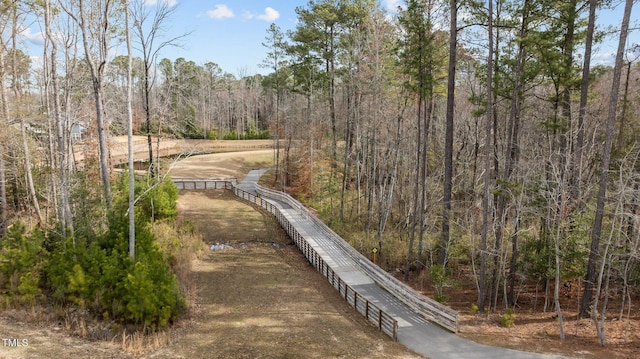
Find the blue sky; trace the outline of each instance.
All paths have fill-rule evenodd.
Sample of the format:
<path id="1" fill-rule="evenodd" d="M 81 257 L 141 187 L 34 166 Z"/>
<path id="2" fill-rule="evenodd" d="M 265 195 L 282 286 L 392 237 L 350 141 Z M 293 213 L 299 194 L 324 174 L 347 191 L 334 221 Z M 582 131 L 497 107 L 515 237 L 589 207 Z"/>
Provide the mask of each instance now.
<path id="1" fill-rule="evenodd" d="M 309 0 L 237 0 L 224 2 L 220 0 L 167 0 L 176 2 L 177 8 L 172 21 L 172 34 L 192 32 L 184 41 L 183 49 L 175 48 L 165 51 L 161 56 L 173 59 L 180 57 L 202 64 L 210 61 L 219 65 L 223 71 L 236 75 L 250 75 L 260 72 L 267 72 L 258 65 L 265 59 L 267 50 L 262 44 L 265 40 L 270 23 L 274 23 L 284 31 L 295 29 L 297 19 L 295 8 L 300 6 L 305 7 Z M 401 0 L 382 0 L 381 5 L 388 9 L 396 9 Z"/>
<path id="2" fill-rule="evenodd" d="M 145 0 L 149 7 L 160 1 L 165 1 L 176 8 L 167 25 L 165 39 L 189 33 L 183 40 L 182 48 L 165 48 L 160 54 L 160 58 L 165 57 L 174 60 L 179 57 L 194 61 L 200 65 L 210 62 L 218 64 L 224 72 L 239 76 L 267 72 L 258 65 L 265 59 L 267 51 L 263 45 L 270 23 L 275 23 L 285 32 L 296 27 L 295 7 L 307 5 L 309 0 Z M 603 63 L 612 64 L 617 45 L 617 34 L 598 47 L 593 57 L 595 63 Z M 37 43 L 42 43 L 42 33 L 37 22 L 24 30 L 23 35 L 33 56 L 40 56 L 42 49 Z M 622 16 L 624 4 L 623 0 L 616 0 L 619 5 L 614 11 L 600 11 L 598 24 L 609 24 L 618 25 Z M 379 0 L 382 7 L 393 13 L 405 1 L 399 0 Z M 640 18 L 640 4 L 636 4 L 631 19 L 637 23 Z M 640 43 L 640 29 L 630 36 L 629 44 Z"/>
<path id="3" fill-rule="evenodd" d="M 308 0 L 240 0 L 223 2 L 224 0 L 151 0 L 176 2 L 177 9 L 172 21 L 172 33 L 193 31 L 185 40 L 184 49 L 172 49 L 165 51 L 162 56 L 173 59 L 180 57 L 202 64 L 209 61 L 215 62 L 226 72 L 236 75 L 250 75 L 260 72 L 266 72 L 259 65 L 266 56 L 266 50 L 262 44 L 265 40 L 266 32 L 271 23 L 275 23 L 284 31 L 295 28 L 296 24 L 295 7 L 308 5 Z M 593 58 L 593 62 L 612 64 L 617 47 L 617 34 L 597 48 Z M 600 11 L 598 23 L 618 25 L 622 17 L 624 2 L 618 0 L 619 6 L 613 11 Z M 380 0 L 381 6 L 391 13 L 405 1 L 399 0 Z M 640 4 L 636 4 L 631 20 L 637 22 L 640 17 Z M 629 44 L 640 42 L 640 31 L 636 31 L 630 38 Z"/>
<path id="4" fill-rule="evenodd" d="M 271 23 L 275 23 L 284 31 L 295 28 L 296 20 L 295 7 L 306 4 L 306 1 L 277 0 L 268 1 L 250 0 L 238 0 L 225 3 L 215 1 L 189 0 L 183 0 L 178 2 L 176 11 L 172 19 L 172 34 L 191 32 L 189 36 L 184 39 L 184 44 L 182 48 L 167 49 L 161 56 L 173 59 L 180 57 L 202 64 L 210 61 L 219 65 L 223 71 L 236 75 L 251 75 L 264 70 L 258 66 L 266 56 L 266 49 L 262 46 Z"/>

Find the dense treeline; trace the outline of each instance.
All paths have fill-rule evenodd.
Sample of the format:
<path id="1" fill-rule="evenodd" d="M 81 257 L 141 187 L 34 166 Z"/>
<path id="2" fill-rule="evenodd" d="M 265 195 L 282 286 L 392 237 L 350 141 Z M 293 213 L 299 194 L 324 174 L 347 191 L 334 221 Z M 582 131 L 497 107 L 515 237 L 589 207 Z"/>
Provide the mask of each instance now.
<path id="1" fill-rule="evenodd" d="M 150 162 L 154 160 L 154 136 L 171 136 L 214 139 L 273 138 L 277 147 L 274 186 L 296 193 L 363 252 L 378 247 L 382 267 L 403 272 L 406 279 L 426 273 L 444 301 L 442 286 L 447 277 L 465 275 L 476 282 L 479 311 L 516 306 L 523 292 L 544 293 L 544 310 L 556 310 L 562 334 L 561 287 L 576 282 L 582 290 L 580 316 L 603 320 L 610 297 L 622 302 L 618 318 L 628 314 L 640 280 L 638 210 L 638 135 L 639 81 L 638 44 L 628 44 L 629 18 L 615 32 L 596 23 L 597 14 L 609 6 L 606 2 L 537 0 L 473 2 L 410 0 L 393 16 L 381 10 L 376 0 L 313 0 L 297 10 L 297 28 L 285 33 L 274 23 L 265 36 L 266 57 L 262 65 L 270 75 L 229 75 L 213 63 L 200 65 L 186 59 L 158 59 L 158 45 L 189 39 L 180 37 L 161 42 L 148 40 L 163 36 L 161 24 L 173 14 L 168 4 L 149 7 L 136 0 L 129 7 L 137 25 L 133 36 L 139 52 L 133 60 L 133 119 L 137 132 L 148 136 Z M 3 129 L 0 133 L 0 193 L 3 234 L 17 216 L 25 214 L 43 228 L 54 222 L 65 237 L 83 221 L 98 218 L 105 229 L 107 216 L 85 210 L 87 200 L 113 207 L 105 137 L 126 133 L 125 87 L 126 57 L 107 58 L 104 50 L 118 43 L 124 8 L 111 2 L 72 0 L 2 3 L 0 8 L 4 26 L 0 62 Z M 16 32 L 32 9 L 47 30 L 44 68 L 36 71 L 16 40 Z M 591 64 L 592 50 L 605 40 L 620 44 L 613 67 Z M 77 167 L 72 148 L 83 142 L 85 163 L 101 165 Z M 74 142 L 71 133 L 86 126 L 82 142 Z M 604 322 L 599 323 L 599 336 L 604 344 Z"/>

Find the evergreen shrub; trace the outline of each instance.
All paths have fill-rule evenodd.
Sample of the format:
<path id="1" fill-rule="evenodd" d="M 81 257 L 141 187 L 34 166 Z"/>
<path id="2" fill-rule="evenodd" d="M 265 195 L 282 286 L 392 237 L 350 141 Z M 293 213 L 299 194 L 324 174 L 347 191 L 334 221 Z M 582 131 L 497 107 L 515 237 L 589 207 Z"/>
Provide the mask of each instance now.
<path id="1" fill-rule="evenodd" d="M 72 303 L 101 316 L 111 318 L 120 323 L 137 325 L 152 330 L 161 329 L 179 316 L 186 306 L 178 286 L 176 278 L 159 247 L 150 229 L 150 218 L 170 219 L 175 217 L 177 192 L 172 182 L 166 181 L 151 189 L 146 186 L 144 181 L 138 181 L 136 191 L 143 195 L 136 210 L 136 232 L 135 261 L 129 257 L 129 222 L 127 212 L 128 204 L 126 196 L 122 195 L 125 181 L 119 181 L 120 191 L 115 195 L 112 209 L 108 214 L 108 230 L 101 235 L 91 239 L 66 240 L 63 245 L 55 246 L 45 267 L 47 283 L 55 300 L 64 303 Z"/>
<path id="2" fill-rule="evenodd" d="M 39 286 L 40 277 L 43 263 L 43 250 L 42 246 L 44 239 L 43 231 L 37 230 L 33 231 L 30 235 L 26 235 L 26 227 L 19 221 L 9 227 L 7 233 L 0 243 L 0 294 L 6 296 L 5 303 L 26 304 L 33 305 L 41 294 Z"/>

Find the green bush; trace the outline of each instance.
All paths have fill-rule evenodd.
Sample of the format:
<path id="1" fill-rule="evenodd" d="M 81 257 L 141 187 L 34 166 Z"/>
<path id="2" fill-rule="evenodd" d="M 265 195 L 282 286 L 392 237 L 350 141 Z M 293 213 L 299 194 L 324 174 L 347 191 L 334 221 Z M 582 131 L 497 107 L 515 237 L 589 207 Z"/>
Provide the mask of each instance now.
<path id="1" fill-rule="evenodd" d="M 57 247 L 51 254 L 45 266 L 44 270 L 47 280 L 47 284 L 54 300 L 59 303 L 74 303 L 82 308 L 100 310 L 100 302 L 95 300 L 108 287 L 101 287 L 110 280 L 104 274 L 104 264 L 107 258 L 106 250 L 102 249 L 96 240 L 89 243 L 81 239 L 76 240 L 75 245 L 71 239 L 66 239 L 64 244 Z"/>
<path id="2" fill-rule="evenodd" d="M 237 131 L 235 130 L 228 132 L 223 135 L 223 140 L 239 140 L 239 136 Z"/>
<path id="3" fill-rule="evenodd" d="M 171 181 L 166 181 L 147 191 L 144 182 L 138 182 L 136 190 L 143 195 L 136 208 L 136 257 L 133 261 L 129 255 L 129 222 L 127 213 L 128 201 L 122 190 L 115 196 L 112 209 L 108 214 L 107 232 L 92 239 L 66 239 L 61 245 L 51 246 L 53 251 L 45 267 L 47 283 L 54 299 L 62 303 L 71 303 L 103 317 L 111 318 L 121 323 L 133 324 L 153 330 L 160 329 L 178 317 L 186 307 L 178 286 L 176 278 L 159 247 L 155 238 L 151 232 L 149 222 L 152 217 L 164 219 L 174 218 L 176 214 L 175 200 L 177 196 L 177 190 Z M 126 181 L 121 181 L 121 190 Z"/>
<path id="4" fill-rule="evenodd" d="M 512 327 L 515 322 L 516 316 L 512 309 L 508 308 L 506 312 L 506 313 L 501 316 L 501 325 L 507 328 Z"/>
<path id="5" fill-rule="evenodd" d="M 470 313 L 473 315 L 475 315 L 479 313 L 479 308 L 477 304 L 476 303 L 472 303 Z"/>
<path id="6" fill-rule="evenodd" d="M 248 132 L 240 133 L 239 134 L 237 130 L 233 130 L 224 134 L 223 137 L 224 140 L 238 140 L 245 139 L 243 140 L 262 139 L 270 139 L 271 136 L 268 130 L 263 130 L 257 131 L 250 128 Z"/>
<path id="7" fill-rule="evenodd" d="M 18 299 L 20 303 L 28 305 L 35 305 L 42 292 L 39 286 L 39 272 L 37 273 L 31 272 L 27 272 L 19 277 L 19 284 L 17 289 L 18 295 Z"/>
<path id="8" fill-rule="evenodd" d="M 26 234 L 26 227 L 20 222 L 15 222 L 8 230 L 2 241 L 0 241 L 0 293 L 8 297 L 9 302 L 33 305 L 41 293 L 39 286 L 39 279 L 41 274 L 43 263 L 43 243 L 44 239 L 43 232 L 38 229 L 29 235 Z"/>
<path id="9" fill-rule="evenodd" d="M 218 138 L 218 132 L 217 130 L 207 129 L 206 132 L 206 139 L 209 140 L 217 140 Z"/>
<path id="10" fill-rule="evenodd" d="M 177 215 L 177 211 L 176 202 L 179 195 L 179 191 L 173 182 L 169 178 L 165 178 L 162 182 L 149 189 L 147 182 L 140 180 L 136 182 L 136 196 L 142 196 L 139 202 L 139 208 L 141 211 L 136 214 L 145 216 L 145 219 L 153 221 L 160 220 L 174 220 Z"/>
<path id="11" fill-rule="evenodd" d="M 448 298 L 443 292 L 444 287 L 448 285 L 448 278 L 446 274 L 446 269 L 443 265 L 439 264 L 433 264 L 429 269 L 428 275 L 433 285 L 435 290 L 434 299 L 439 302 L 443 303 L 448 301 Z"/>

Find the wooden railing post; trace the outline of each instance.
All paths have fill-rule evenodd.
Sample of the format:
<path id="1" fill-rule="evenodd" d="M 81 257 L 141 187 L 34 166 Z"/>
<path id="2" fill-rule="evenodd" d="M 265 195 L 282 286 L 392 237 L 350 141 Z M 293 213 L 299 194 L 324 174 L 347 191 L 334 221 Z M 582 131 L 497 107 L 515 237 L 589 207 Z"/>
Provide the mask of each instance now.
<path id="1" fill-rule="evenodd" d="M 365 316 L 368 320 L 369 318 L 369 302 L 370 301 L 366 300 Z"/>
<path id="2" fill-rule="evenodd" d="M 358 292 L 354 292 L 354 307 L 357 312 L 357 306 Z"/>

